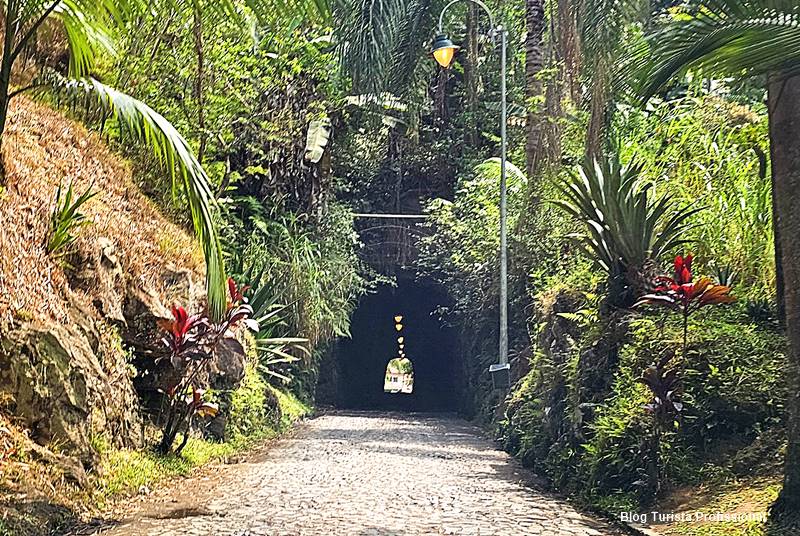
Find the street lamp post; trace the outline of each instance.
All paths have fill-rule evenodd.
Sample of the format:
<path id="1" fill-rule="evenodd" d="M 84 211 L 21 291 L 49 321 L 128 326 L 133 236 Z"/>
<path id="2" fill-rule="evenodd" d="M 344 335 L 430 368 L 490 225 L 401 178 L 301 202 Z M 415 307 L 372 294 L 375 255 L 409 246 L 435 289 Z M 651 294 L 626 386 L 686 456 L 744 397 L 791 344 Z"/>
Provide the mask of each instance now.
<path id="1" fill-rule="evenodd" d="M 507 146 L 507 98 L 506 75 L 507 45 L 507 32 L 502 25 L 495 25 L 494 18 L 488 7 L 480 0 L 464 0 L 474 3 L 483 9 L 489 17 L 491 26 L 491 35 L 494 39 L 499 34 L 501 47 L 501 170 L 500 195 L 500 278 L 499 362 L 490 366 L 489 370 L 496 388 L 505 388 L 510 386 L 510 366 L 508 362 L 508 289 L 507 220 L 507 181 L 506 168 Z M 434 41 L 431 53 L 442 67 L 449 68 L 459 47 L 453 44 L 443 31 L 444 15 L 450 7 L 463 0 L 453 0 L 445 6 L 439 17 L 438 34 Z"/>

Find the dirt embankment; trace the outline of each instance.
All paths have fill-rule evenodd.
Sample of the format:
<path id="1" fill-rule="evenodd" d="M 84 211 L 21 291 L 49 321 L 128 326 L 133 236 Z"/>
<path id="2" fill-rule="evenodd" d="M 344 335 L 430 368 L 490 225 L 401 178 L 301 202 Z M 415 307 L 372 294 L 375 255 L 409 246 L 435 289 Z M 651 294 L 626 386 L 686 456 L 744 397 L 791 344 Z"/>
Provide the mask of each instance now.
<path id="1" fill-rule="evenodd" d="M 88 285 L 78 289 L 69 284 L 69 275 L 60 260 L 48 256 L 45 249 L 56 191 L 60 184 L 65 188 L 72 182 L 77 192 L 83 192 L 90 186 L 99 193 L 82 210 L 91 220 L 90 226 L 81 230 L 77 245 L 78 255 L 90 253 L 99 236 L 109 240 L 117 255 L 127 284 L 134 284 L 156 292 L 168 303 L 172 284 L 164 276 L 166 269 L 187 269 L 201 277 L 204 270 L 202 254 L 191 235 L 162 216 L 153 203 L 141 193 L 133 178 L 130 164 L 111 152 L 100 137 L 48 107 L 23 98 L 12 101 L 10 122 L 4 135 L 3 150 L 7 179 L 0 201 L 0 320 L 5 327 L 17 319 L 68 322 L 69 292 L 80 295 L 81 300 L 91 304 L 102 297 L 103 289 Z"/>
<path id="2" fill-rule="evenodd" d="M 166 219 L 152 202 L 142 194 L 133 177 L 131 164 L 111 152 L 99 135 L 46 106 L 24 98 L 15 98 L 2 145 L 6 176 L 0 191 L 0 535 L 7 526 L 17 527 L 14 517 L 37 523 L 37 516 L 56 517 L 64 489 L 83 486 L 98 462 L 94 446 L 98 440 L 121 447 L 139 447 L 142 443 L 142 419 L 133 379 L 136 372 L 131 364 L 135 349 L 157 340 L 156 318 L 168 315 L 168 306 L 174 303 L 195 307 L 203 298 L 203 256 L 191 233 Z M 46 252 L 57 188 L 67 189 L 71 183 L 77 196 L 90 187 L 98 194 L 80 209 L 91 222 L 77 230 L 78 238 L 68 256 L 55 256 Z"/>

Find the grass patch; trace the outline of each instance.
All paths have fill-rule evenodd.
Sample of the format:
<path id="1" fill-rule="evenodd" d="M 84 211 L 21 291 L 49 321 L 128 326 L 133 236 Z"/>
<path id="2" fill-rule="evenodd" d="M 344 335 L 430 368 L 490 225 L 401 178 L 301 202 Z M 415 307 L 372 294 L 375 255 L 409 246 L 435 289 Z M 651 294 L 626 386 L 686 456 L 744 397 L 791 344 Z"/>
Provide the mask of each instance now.
<path id="1" fill-rule="evenodd" d="M 281 424 L 285 427 L 291 425 L 296 421 L 310 414 L 312 410 L 311 406 L 297 398 L 292 392 L 280 390 L 272 386 L 267 387 L 274 392 L 277 398 L 282 411 L 282 417 Z"/>
<path id="2" fill-rule="evenodd" d="M 97 482 L 98 507 L 103 508 L 107 500 L 116 496 L 127 496 L 137 493 L 144 486 L 150 488 L 167 479 L 187 475 L 194 469 L 213 461 L 222 460 L 241 452 L 266 439 L 277 437 L 295 422 L 311 413 L 312 408 L 302 402 L 293 394 L 266 384 L 254 368 L 248 370 L 242 386 L 234 394 L 232 401 L 232 436 L 228 441 L 218 442 L 197 437 L 190 438 L 181 455 L 163 456 L 151 450 L 124 450 L 112 449 L 101 444 L 97 445 L 101 458 L 102 475 Z M 265 410 L 265 401 L 271 396 L 275 397 L 276 411 Z"/>
<path id="3" fill-rule="evenodd" d="M 236 443 L 218 443 L 198 438 L 190 438 L 181 456 L 162 456 L 153 451 L 141 451 L 112 449 L 102 453 L 103 476 L 98 479 L 97 490 L 101 498 L 109 498 L 118 494 L 129 495 L 138 492 L 142 486 L 152 486 L 165 478 L 186 475 L 193 469 L 214 460 L 222 459 L 235 453 L 242 448 Z"/>
<path id="4" fill-rule="evenodd" d="M 704 491 L 703 496 L 695 498 L 689 497 L 686 507 L 675 509 L 679 511 L 701 512 L 708 514 L 767 514 L 769 506 L 776 500 L 781 488 L 781 480 L 777 476 L 744 482 L 739 481 L 731 482 L 721 487 L 714 493 L 709 493 L 709 490 L 697 490 L 699 494 Z M 768 535 L 766 523 L 756 520 L 744 521 L 698 521 L 673 523 L 657 527 L 663 534 L 671 536 L 764 536 Z M 775 535 L 774 531 L 768 534 Z"/>

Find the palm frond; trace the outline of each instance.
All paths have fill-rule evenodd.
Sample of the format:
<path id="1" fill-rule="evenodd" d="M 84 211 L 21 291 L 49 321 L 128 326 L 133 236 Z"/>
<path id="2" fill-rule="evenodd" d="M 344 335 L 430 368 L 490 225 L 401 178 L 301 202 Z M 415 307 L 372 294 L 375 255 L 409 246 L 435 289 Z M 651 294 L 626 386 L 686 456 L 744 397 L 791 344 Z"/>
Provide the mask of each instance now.
<path id="1" fill-rule="evenodd" d="M 386 89 L 398 95 L 403 95 L 405 91 L 415 80 L 415 74 L 422 58 L 426 57 L 428 53 L 427 47 L 430 39 L 430 29 L 434 27 L 434 3 L 430 0 L 415 0 L 409 3 L 405 16 L 400 22 L 393 47 L 390 53 L 387 85 Z M 434 69 L 434 62 L 429 62 L 430 67 L 427 74 Z"/>
<path id="2" fill-rule="evenodd" d="M 578 11 L 577 22 L 584 56 L 592 58 L 610 58 L 623 42 L 626 29 L 631 23 L 639 21 L 645 18 L 648 12 L 650 4 L 650 0 L 596 0 L 588 1 L 578 0 L 573 8 Z"/>
<path id="3" fill-rule="evenodd" d="M 433 0 L 341 0 L 334 9 L 334 18 L 338 21 L 334 33 L 342 70 L 349 76 L 356 91 L 367 93 L 381 93 L 387 90 L 400 91 L 404 81 L 409 80 L 421 57 L 423 48 L 428 36 L 424 35 L 433 25 L 432 14 L 440 2 Z"/>
<path id="4" fill-rule="evenodd" d="M 331 0 L 245 0 L 238 2 L 231 0 L 209 0 L 205 1 L 195 0 L 130 0 L 137 2 L 141 13 L 150 13 L 155 16 L 166 11 L 185 9 L 192 6 L 195 1 L 200 2 L 200 8 L 204 11 L 210 11 L 225 19 L 245 26 L 247 22 L 244 7 L 263 25 L 277 24 L 294 26 L 291 21 L 327 22 L 331 14 Z"/>
<path id="5" fill-rule="evenodd" d="M 71 95 L 95 98 L 104 111 L 113 115 L 123 130 L 134 138 L 143 142 L 152 149 L 155 156 L 170 173 L 173 183 L 182 189 L 187 198 L 195 232 L 202 246 L 206 263 L 206 284 L 210 314 L 215 318 L 222 318 L 227 302 L 226 278 L 222 251 L 214 224 L 214 213 L 216 202 L 206 173 L 194 155 L 188 143 L 169 121 L 142 102 L 93 79 L 69 79 L 53 74 L 49 80 L 57 89 Z"/>
<path id="6" fill-rule="evenodd" d="M 87 74 L 94 64 L 96 55 L 102 51 L 112 54 L 116 51 L 113 42 L 113 27 L 124 19 L 133 5 L 127 0 L 29 0 L 23 2 L 17 16 L 16 30 L 13 41 L 13 50 L 3 52 L 11 55 L 12 61 L 16 60 L 44 22 L 50 18 L 58 19 L 63 25 L 70 51 L 69 69 L 71 76 L 82 76 Z"/>
<path id="7" fill-rule="evenodd" d="M 800 4 L 793 0 L 691 0 L 685 7 L 673 12 L 671 21 L 649 35 L 647 39 L 634 53 L 626 72 L 634 90 L 641 99 L 645 100 L 654 94 L 670 80 L 690 69 L 697 69 L 708 75 L 752 75 L 779 72 L 789 75 L 800 72 Z"/>

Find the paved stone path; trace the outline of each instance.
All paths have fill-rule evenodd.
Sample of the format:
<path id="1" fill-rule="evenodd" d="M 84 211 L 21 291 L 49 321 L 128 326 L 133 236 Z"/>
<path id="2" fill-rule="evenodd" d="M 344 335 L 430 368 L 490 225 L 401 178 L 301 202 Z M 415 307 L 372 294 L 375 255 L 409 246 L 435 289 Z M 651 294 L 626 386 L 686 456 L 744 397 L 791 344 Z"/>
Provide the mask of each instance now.
<path id="1" fill-rule="evenodd" d="M 300 425 L 295 433 L 279 442 L 255 459 L 232 465 L 223 465 L 182 483 L 179 491 L 171 490 L 172 498 L 146 498 L 133 519 L 101 534 L 108 536 L 150 536 L 205 535 L 257 536 L 298 535 L 411 536 L 432 534 L 582 536 L 605 536 L 620 534 L 616 529 L 577 512 L 568 504 L 525 484 L 528 474 L 481 435 L 478 430 L 462 420 L 440 416 L 339 412 L 318 417 Z"/>

